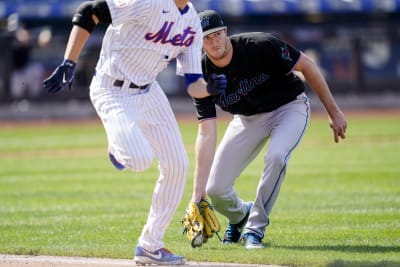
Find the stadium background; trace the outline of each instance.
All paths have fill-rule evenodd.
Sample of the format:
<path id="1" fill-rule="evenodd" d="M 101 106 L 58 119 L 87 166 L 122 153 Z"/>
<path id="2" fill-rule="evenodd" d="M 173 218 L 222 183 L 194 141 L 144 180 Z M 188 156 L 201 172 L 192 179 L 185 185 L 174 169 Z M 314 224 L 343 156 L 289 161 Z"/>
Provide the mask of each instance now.
<path id="1" fill-rule="evenodd" d="M 400 83 L 400 0 L 309 0 L 305 1 L 287 0 L 193 0 L 197 10 L 214 9 L 222 13 L 230 34 L 245 31 L 266 31 L 275 33 L 312 56 L 321 67 L 334 94 L 345 107 L 399 107 Z M 72 91 L 67 91 L 55 96 L 47 95 L 40 86 L 42 80 L 61 62 L 71 24 L 71 16 L 81 1 L 67 0 L 10 0 L 0 2 L 0 71 L 0 119 L 27 118 L 33 117 L 34 111 L 47 106 L 68 107 L 71 111 L 59 113 L 70 114 L 93 115 L 88 98 L 88 85 L 93 73 L 105 26 L 97 27 L 85 47 L 78 64 Z M 163 86 L 173 103 L 177 103 L 188 97 L 183 88 L 183 80 L 175 75 L 175 65 L 173 61 L 164 72 L 160 74 L 159 81 Z M 52 108 L 53 112 L 40 111 L 35 117 L 57 116 Z M 19 69 L 24 75 L 15 76 Z M 178 110 L 180 104 L 172 104 Z M 23 43 L 18 39 L 25 38 Z"/>

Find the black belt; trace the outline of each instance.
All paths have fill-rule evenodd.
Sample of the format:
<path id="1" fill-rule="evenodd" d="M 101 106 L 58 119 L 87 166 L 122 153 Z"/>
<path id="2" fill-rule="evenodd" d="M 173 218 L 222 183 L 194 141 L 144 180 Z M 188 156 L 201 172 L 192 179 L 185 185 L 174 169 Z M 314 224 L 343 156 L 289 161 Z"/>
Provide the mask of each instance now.
<path id="1" fill-rule="evenodd" d="M 142 90 L 146 89 L 150 84 L 148 84 L 140 86 L 135 84 L 136 83 L 131 82 L 129 85 L 129 88 L 133 89 L 137 89 Z M 124 81 L 122 80 L 115 80 L 113 83 L 114 86 L 118 87 L 122 87 L 124 83 Z"/>

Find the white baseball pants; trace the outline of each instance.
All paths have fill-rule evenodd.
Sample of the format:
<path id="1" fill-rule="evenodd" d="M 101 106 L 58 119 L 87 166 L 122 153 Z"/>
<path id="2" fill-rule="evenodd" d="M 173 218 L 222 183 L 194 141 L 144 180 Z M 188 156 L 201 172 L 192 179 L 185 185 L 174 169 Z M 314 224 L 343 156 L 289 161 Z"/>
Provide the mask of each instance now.
<path id="1" fill-rule="evenodd" d="M 114 79 L 105 75 L 96 74 L 90 86 L 90 97 L 98 115 L 101 119 L 107 135 L 109 152 L 113 154 L 117 161 L 132 171 L 141 172 L 148 168 L 152 163 L 153 157 L 156 157 L 159 163 L 159 169 L 160 173 L 153 192 L 152 201 L 147 221 L 137 242 L 147 250 L 153 251 L 164 247 L 162 239 L 169 224 L 182 198 L 186 181 L 189 163 L 188 158 L 174 113 L 165 94 L 156 81 L 152 83 L 147 93 L 141 93 L 136 89 L 128 88 L 129 82 L 125 82 L 121 88 L 113 85 Z"/>

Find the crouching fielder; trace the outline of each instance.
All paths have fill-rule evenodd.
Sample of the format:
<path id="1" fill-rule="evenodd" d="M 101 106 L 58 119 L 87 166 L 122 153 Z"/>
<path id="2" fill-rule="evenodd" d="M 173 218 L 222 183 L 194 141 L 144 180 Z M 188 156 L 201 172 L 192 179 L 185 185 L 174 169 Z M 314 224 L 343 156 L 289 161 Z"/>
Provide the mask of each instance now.
<path id="1" fill-rule="evenodd" d="M 336 103 L 319 69 L 311 59 L 300 51 L 275 35 L 268 33 L 244 33 L 228 36 L 226 26 L 217 12 L 210 10 L 199 13 L 203 30 L 205 55 L 202 60 L 202 66 L 205 77 L 216 75 L 226 75 L 227 87 L 224 94 L 194 99 L 199 122 L 199 128 L 196 143 L 196 161 L 192 202 L 196 202 L 208 195 L 216 211 L 225 216 L 229 222 L 224 238 L 223 243 L 227 244 L 239 242 L 243 237 L 245 247 L 249 249 L 262 248 L 266 228 L 269 224 L 270 214 L 284 179 L 289 159 L 293 151 L 299 143 L 306 129 L 310 114 L 309 102 L 304 90 L 304 83 L 293 71 L 301 72 L 312 89 L 318 95 L 328 114 L 336 143 L 340 138 L 344 138 L 347 124 L 344 115 Z M 244 201 L 237 193 L 234 186 L 236 180 L 247 166 L 251 163 L 268 142 L 269 142 L 264 158 L 264 167 L 259 182 L 254 201 Z M 233 118 L 216 150 L 216 110 L 215 105 L 232 114 Z"/>

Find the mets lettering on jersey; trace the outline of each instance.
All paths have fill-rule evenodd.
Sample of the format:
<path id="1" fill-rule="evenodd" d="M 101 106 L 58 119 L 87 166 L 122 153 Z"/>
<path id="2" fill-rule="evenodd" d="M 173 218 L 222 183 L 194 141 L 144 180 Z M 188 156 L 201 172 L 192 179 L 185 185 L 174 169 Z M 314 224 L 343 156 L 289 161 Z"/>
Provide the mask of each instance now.
<path id="1" fill-rule="evenodd" d="M 145 35 L 145 39 L 152 42 L 157 43 L 166 44 L 171 43 L 171 45 L 176 46 L 190 46 L 193 42 L 196 32 L 192 30 L 192 27 L 188 26 L 183 32 L 182 34 L 178 34 L 171 36 L 170 37 L 171 28 L 173 27 L 174 23 L 175 22 L 171 22 L 165 21 L 161 29 L 156 33 L 148 33 Z"/>

